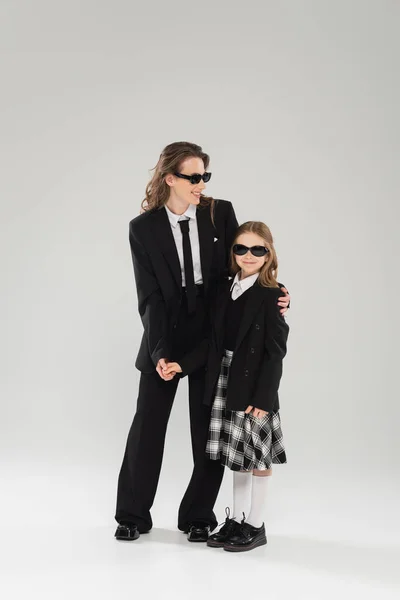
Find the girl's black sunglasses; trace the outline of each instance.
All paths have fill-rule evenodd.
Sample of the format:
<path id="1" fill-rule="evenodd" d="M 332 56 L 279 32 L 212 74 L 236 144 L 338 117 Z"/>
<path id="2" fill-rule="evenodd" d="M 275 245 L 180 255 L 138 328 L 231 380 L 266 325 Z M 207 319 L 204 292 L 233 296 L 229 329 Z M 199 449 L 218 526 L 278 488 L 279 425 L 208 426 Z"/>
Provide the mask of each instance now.
<path id="1" fill-rule="evenodd" d="M 186 175 L 175 172 L 174 174 L 176 177 L 188 180 L 192 185 L 200 183 L 201 179 L 206 183 L 210 180 L 212 174 L 210 172 L 206 172 L 202 174 L 203 175 L 199 174 Z"/>
<path id="2" fill-rule="evenodd" d="M 256 257 L 261 257 L 266 255 L 269 251 L 266 247 L 258 245 L 257 246 L 249 247 L 246 246 L 241 244 L 236 244 L 233 246 L 233 250 L 234 254 L 241 256 L 245 255 L 249 250 Z"/>

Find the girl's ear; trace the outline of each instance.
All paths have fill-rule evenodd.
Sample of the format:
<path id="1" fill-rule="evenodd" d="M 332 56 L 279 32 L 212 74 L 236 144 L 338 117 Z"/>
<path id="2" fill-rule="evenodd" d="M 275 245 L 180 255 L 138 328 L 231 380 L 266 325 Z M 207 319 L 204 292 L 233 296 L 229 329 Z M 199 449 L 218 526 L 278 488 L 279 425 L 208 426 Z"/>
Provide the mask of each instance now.
<path id="1" fill-rule="evenodd" d="M 170 187 L 174 185 L 175 181 L 175 179 L 173 175 L 172 174 L 168 174 L 165 179 L 165 181 Z"/>

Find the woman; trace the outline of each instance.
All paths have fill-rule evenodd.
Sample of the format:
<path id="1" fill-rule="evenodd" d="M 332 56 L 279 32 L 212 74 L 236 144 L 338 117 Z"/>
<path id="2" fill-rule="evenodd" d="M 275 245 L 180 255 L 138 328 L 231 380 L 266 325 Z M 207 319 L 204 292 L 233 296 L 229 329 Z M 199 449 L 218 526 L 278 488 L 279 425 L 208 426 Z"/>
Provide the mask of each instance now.
<path id="1" fill-rule="evenodd" d="M 169 361 L 177 361 L 200 343 L 209 324 L 208 309 L 216 292 L 218 283 L 227 272 L 230 248 L 238 225 L 231 202 L 206 197 L 203 192 L 211 176 L 208 172 L 209 156 L 197 145 L 185 141 L 168 145 L 162 152 L 146 191 L 146 197 L 142 204 L 144 212 L 130 222 L 130 242 L 138 297 L 139 311 L 144 327 L 144 333 L 135 366 L 141 371 L 137 409 L 129 434 L 118 483 L 116 519 L 119 525 L 114 536 L 120 540 L 134 540 L 152 528 L 150 510 L 154 500 L 161 468 L 166 429 L 179 380 L 163 374 Z M 179 508 L 178 525 L 180 530 L 187 532 L 189 541 L 207 541 L 209 531 L 218 526 L 213 510 L 223 475 L 222 465 L 207 458 L 205 452 L 211 409 L 203 404 L 205 369 L 200 369 L 189 375 L 189 403 L 192 446 L 194 465 L 192 476 Z M 279 303 L 284 313 L 289 303 L 289 296 L 283 287 L 284 294 Z"/>

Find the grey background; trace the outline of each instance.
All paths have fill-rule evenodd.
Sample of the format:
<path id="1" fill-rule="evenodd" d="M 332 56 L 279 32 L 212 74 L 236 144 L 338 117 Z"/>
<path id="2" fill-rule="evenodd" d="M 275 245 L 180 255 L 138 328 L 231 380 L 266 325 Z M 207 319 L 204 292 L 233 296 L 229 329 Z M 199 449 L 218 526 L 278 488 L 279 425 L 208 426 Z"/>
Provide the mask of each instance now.
<path id="1" fill-rule="evenodd" d="M 104 526 L 112 536 L 116 482 L 127 434 L 134 412 L 139 374 L 133 367 L 141 333 L 128 240 L 128 221 L 138 213 L 150 172 L 163 146 L 175 140 L 195 141 L 210 153 L 213 177 L 207 189 L 213 196 L 232 200 L 239 220 L 263 219 L 274 233 L 280 264 L 279 278 L 292 292 L 289 350 L 282 387 L 282 415 L 289 465 L 276 469 L 269 506 L 272 530 L 329 536 L 397 542 L 399 477 L 398 322 L 396 307 L 398 301 L 399 33 L 398 1 L 176 2 L 152 4 L 123 1 L 0 1 L 1 130 L 0 337 L 1 399 L 0 435 L 2 480 L 0 523 L 9 528 L 17 521 L 54 526 Z M 179 390 L 169 428 L 164 465 L 153 515 L 158 526 L 175 527 L 176 510 L 192 470 L 185 382 Z M 216 506 L 221 519 L 231 496 L 229 473 Z"/>

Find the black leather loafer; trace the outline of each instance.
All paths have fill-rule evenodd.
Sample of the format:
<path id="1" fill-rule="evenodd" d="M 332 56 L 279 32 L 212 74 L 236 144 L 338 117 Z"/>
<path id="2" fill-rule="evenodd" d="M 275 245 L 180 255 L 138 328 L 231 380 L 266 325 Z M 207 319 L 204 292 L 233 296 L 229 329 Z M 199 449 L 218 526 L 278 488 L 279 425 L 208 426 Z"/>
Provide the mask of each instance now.
<path id="1" fill-rule="evenodd" d="M 230 517 L 230 510 L 227 506 L 226 511 L 226 517 L 225 522 L 219 531 L 208 538 L 207 543 L 209 547 L 219 548 L 223 547 L 227 540 L 235 534 L 236 530 L 240 525 L 239 523 Z"/>
<path id="2" fill-rule="evenodd" d="M 267 541 L 264 524 L 258 528 L 254 527 L 247 523 L 243 522 L 238 526 L 235 532 L 224 544 L 224 550 L 232 552 L 240 552 L 252 550 L 259 546 L 266 545 Z"/>
<path id="3" fill-rule="evenodd" d="M 209 536 L 210 530 L 209 525 L 205 524 L 197 523 L 193 523 L 189 528 L 187 537 L 190 542 L 207 542 Z"/>
<path id="4" fill-rule="evenodd" d="M 138 539 L 140 535 L 136 525 L 132 524 L 130 525 L 118 525 L 114 536 L 117 540 L 128 541 L 132 541 Z"/>

